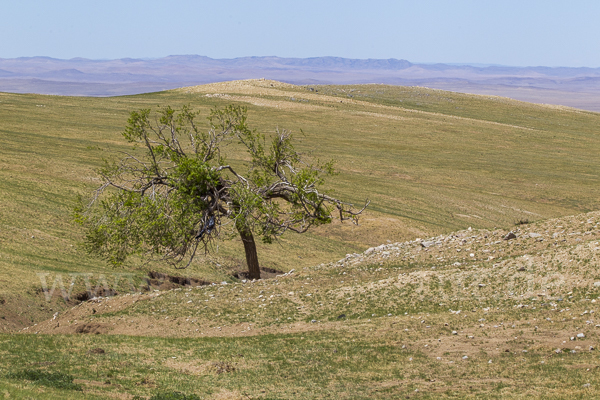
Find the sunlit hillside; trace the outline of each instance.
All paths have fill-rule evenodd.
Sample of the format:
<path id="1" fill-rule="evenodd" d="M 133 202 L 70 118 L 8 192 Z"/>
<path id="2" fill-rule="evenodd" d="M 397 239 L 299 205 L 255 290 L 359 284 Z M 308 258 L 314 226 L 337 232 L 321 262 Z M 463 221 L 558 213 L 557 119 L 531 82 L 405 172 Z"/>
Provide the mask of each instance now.
<path id="1" fill-rule="evenodd" d="M 221 83 L 127 97 L 95 98 L 0 94 L 0 332 L 0 394 L 6 398 L 75 399 L 223 399 L 524 398 L 591 398 L 599 384 L 597 303 L 600 299 L 599 240 L 600 114 L 562 107 L 534 105 L 498 97 L 469 95 L 421 88 L 374 85 L 338 86 L 295 86 L 265 79 Z M 358 226 L 338 221 L 303 235 L 285 234 L 277 243 L 259 246 L 259 259 L 269 279 L 251 282 L 233 277 L 245 268 L 244 250 L 238 240 L 222 240 L 185 270 L 175 270 L 157 261 L 134 260 L 124 269 L 114 269 L 102 260 L 87 255 L 80 246 L 84 232 L 70 220 L 77 195 L 88 195 L 99 183 L 95 168 L 131 149 L 121 135 L 130 111 L 167 105 L 177 107 L 187 104 L 207 115 L 210 109 L 236 103 L 247 106 L 251 125 L 270 135 L 278 127 L 294 131 L 298 149 L 309 159 L 334 160 L 339 173 L 328 181 L 328 191 L 358 206 L 371 201 Z M 237 167 L 248 161 L 232 144 L 228 160 Z"/>
<path id="2" fill-rule="evenodd" d="M 512 226 L 519 221 L 534 221 L 597 209 L 600 141 L 599 130 L 600 114 L 568 108 L 536 105 L 495 97 L 475 96 L 414 87 L 371 85 L 343 86 L 295 86 L 267 80 L 250 80 L 207 85 L 128 97 L 94 98 L 0 94 L 0 275 L 5 329 L 27 325 L 49 316 L 62 307 L 59 301 L 53 308 L 44 304 L 38 273 L 48 273 L 48 283 L 59 273 L 109 274 L 131 272 L 140 278 L 149 269 L 169 271 L 165 265 L 134 263 L 131 270 L 113 271 L 101 260 L 87 256 L 78 246 L 82 233 L 71 221 L 71 212 L 76 195 L 89 193 L 98 182 L 94 169 L 100 166 L 103 158 L 112 159 L 129 148 L 121 134 L 130 111 L 162 105 L 180 106 L 187 103 L 207 114 L 210 108 L 234 103 L 248 106 L 251 124 L 267 134 L 280 127 L 292 130 L 306 155 L 324 160 L 335 159 L 339 173 L 328 185 L 335 195 L 361 206 L 367 198 L 372 202 L 358 225 L 334 223 L 304 235 L 286 234 L 277 244 L 260 246 L 259 255 L 262 265 L 282 271 L 316 265 L 384 243 L 410 240 L 472 227 L 489 229 Z M 213 253 L 202 258 L 182 274 L 213 281 L 231 280 L 232 271 L 244 269 L 242 247 L 235 240 L 220 243 Z M 82 279 L 75 279 L 74 294 L 85 289 Z M 243 156 L 232 155 L 232 162 L 244 162 Z"/>

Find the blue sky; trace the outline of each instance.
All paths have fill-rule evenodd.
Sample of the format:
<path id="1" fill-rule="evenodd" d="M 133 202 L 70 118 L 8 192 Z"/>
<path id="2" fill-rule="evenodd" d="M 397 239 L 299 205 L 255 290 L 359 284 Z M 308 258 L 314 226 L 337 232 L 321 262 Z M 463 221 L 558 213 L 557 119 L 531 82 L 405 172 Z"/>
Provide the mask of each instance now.
<path id="1" fill-rule="evenodd" d="M 0 0 L 0 38 L 0 59 L 27 56 L 48 56 L 58 58 L 84 57 L 93 59 L 136 58 L 157 58 L 169 55 L 195 54 L 218 58 L 231 58 L 247 56 L 312 57 L 321 56 L 336 56 L 350 58 L 394 58 L 427 63 L 473 63 L 524 66 L 541 66 L 600 67 L 600 1 L 596 0 L 502 0 L 396 0 L 336 1 L 331 0 L 259 1 L 224 0 L 201 1 L 183 0 L 22 0 L 16 1 Z"/>

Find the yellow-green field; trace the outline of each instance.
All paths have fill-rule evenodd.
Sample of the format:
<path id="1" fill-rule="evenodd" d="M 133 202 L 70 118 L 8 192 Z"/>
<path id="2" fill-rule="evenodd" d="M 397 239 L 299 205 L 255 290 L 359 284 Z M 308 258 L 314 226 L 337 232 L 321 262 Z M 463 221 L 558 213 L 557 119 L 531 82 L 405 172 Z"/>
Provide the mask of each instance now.
<path id="1" fill-rule="evenodd" d="M 338 86 L 295 86 L 269 81 L 257 80 L 221 83 L 150 94 L 113 98 L 86 98 L 0 94 L 0 331 L 11 332 L 0 337 L 0 394 L 17 398 L 148 398 L 156 393 L 178 391 L 210 398 L 271 398 L 524 397 L 589 398 L 594 392 L 597 358 L 589 346 L 597 346 L 596 323 L 588 316 L 600 288 L 595 254 L 598 237 L 595 213 L 546 223 L 548 219 L 597 211 L 600 163 L 600 114 L 561 107 L 535 105 L 502 98 L 460 94 L 429 89 L 372 85 Z M 93 169 L 128 146 L 120 134 L 131 110 L 188 104 L 203 111 L 233 103 L 247 105 L 251 124 L 267 134 L 278 127 L 297 132 L 298 148 L 322 160 L 336 159 L 339 173 L 328 185 L 335 195 L 361 205 L 367 197 L 372 203 L 357 225 L 335 223 L 302 235 L 287 235 L 274 245 L 260 245 L 259 258 L 264 266 L 294 274 L 253 284 L 240 282 L 230 275 L 244 268 L 243 248 L 236 241 L 224 242 L 182 273 L 155 263 L 134 262 L 129 270 L 114 270 L 77 247 L 83 232 L 69 220 L 76 195 L 88 193 L 99 183 Z M 65 303 L 59 295 L 46 302 L 38 274 L 44 274 L 50 286 L 61 275 L 67 288 L 74 277 L 73 294 L 85 291 L 83 274 L 88 274 L 94 287 L 103 274 L 110 283 L 116 274 L 130 273 L 137 288 L 148 269 L 228 284 L 120 297 L 101 303 Z M 7 374 L 13 370 L 59 371 L 72 375 L 83 390 L 63 389 Z M 375 250 L 379 258 L 351 256 L 341 263 L 329 263 L 382 244 L 390 245 L 387 255 Z M 414 239 L 447 236 L 457 230 L 460 241 L 423 246 Z M 523 225 L 516 240 L 501 239 L 518 222 L 537 222 Z M 541 298 L 549 296 L 542 308 L 522 299 Z M 578 343 L 569 340 L 586 327 L 586 339 Z M 130 282 L 123 278 L 117 291 L 128 294 Z M 522 257 L 536 259 L 522 274 Z M 526 241 L 524 231 L 541 235 Z M 97 347 L 106 351 L 102 354 L 87 353 Z M 268 307 L 259 307 L 268 294 Z M 233 154 L 232 163 L 245 162 Z"/>

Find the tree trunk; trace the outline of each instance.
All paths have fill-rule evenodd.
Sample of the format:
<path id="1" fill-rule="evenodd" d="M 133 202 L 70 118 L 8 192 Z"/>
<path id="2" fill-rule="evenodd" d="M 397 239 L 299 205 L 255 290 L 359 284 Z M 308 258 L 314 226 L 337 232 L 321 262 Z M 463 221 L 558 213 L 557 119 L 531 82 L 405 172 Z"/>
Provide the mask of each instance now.
<path id="1" fill-rule="evenodd" d="M 244 245 L 245 252 L 249 275 L 249 279 L 260 279 L 260 271 L 259 264 L 255 242 L 252 233 L 249 229 L 238 228 L 238 232 L 239 232 Z"/>

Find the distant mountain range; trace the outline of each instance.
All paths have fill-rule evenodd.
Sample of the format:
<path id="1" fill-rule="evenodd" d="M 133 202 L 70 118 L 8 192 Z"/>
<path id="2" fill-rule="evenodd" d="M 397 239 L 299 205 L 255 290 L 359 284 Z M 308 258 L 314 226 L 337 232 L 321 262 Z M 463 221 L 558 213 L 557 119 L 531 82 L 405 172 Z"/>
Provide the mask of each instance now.
<path id="1" fill-rule="evenodd" d="M 446 64 L 415 64 L 405 60 L 391 59 L 350 59 L 335 57 L 295 58 L 265 57 L 246 57 L 231 59 L 216 59 L 195 55 L 183 55 L 152 59 L 93 60 L 80 58 L 65 60 L 43 57 L 32 57 L 8 59 L 0 59 L 0 91 L 8 92 L 82 96 L 110 96 L 134 94 L 221 81 L 256 78 L 272 79 L 295 84 L 354 84 L 377 83 L 414 86 L 423 86 L 461 92 L 506 96 L 521 100 L 540 103 L 559 104 L 600 112 L 600 68 L 479 66 Z"/>

